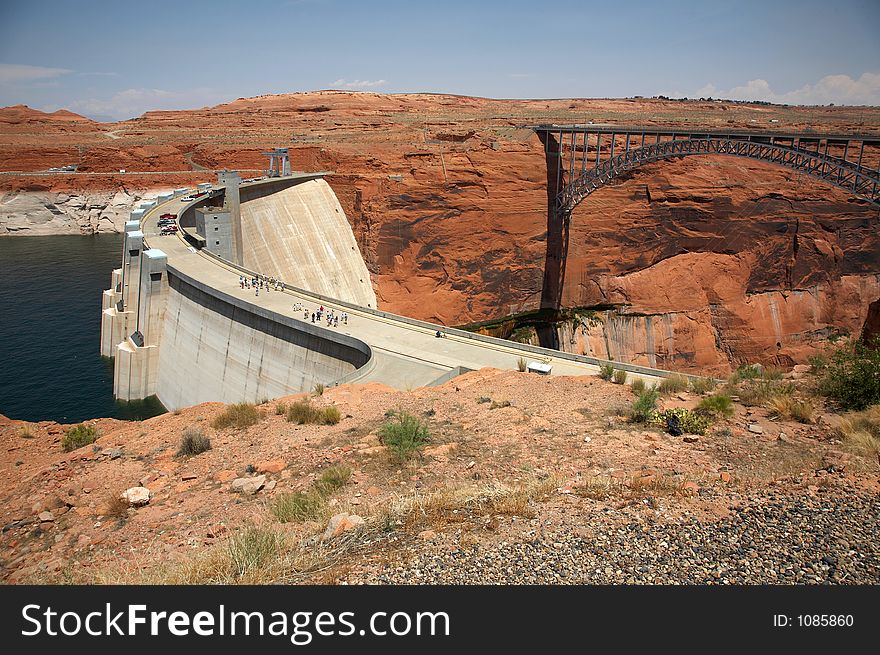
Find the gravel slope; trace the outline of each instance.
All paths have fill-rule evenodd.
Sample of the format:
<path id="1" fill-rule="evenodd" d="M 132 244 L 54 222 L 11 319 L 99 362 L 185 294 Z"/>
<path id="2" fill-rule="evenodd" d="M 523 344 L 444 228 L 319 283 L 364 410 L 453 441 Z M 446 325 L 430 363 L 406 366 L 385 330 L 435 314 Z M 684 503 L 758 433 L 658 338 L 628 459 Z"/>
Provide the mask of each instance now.
<path id="1" fill-rule="evenodd" d="M 476 545 L 452 549 L 424 548 L 405 563 L 384 571 L 351 575 L 346 583 L 391 584 L 864 584 L 880 584 L 880 499 L 876 496 L 855 496 L 823 497 L 770 495 L 752 500 L 726 518 L 715 522 L 656 523 L 648 526 L 632 522 L 607 530 L 595 532 L 596 538 L 585 538 L 570 530 L 486 546 Z"/>

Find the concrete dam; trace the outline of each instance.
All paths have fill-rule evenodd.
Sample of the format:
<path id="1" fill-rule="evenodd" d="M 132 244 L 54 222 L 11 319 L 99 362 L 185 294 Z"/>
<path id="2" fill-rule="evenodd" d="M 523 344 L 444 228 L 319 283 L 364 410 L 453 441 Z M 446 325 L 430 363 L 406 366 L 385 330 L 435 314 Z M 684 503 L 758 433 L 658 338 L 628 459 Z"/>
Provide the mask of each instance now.
<path id="1" fill-rule="evenodd" d="M 313 389 L 316 384 L 334 385 L 349 382 L 378 382 L 402 389 L 441 383 L 464 371 L 485 367 L 516 368 L 524 360 L 531 371 L 557 375 L 594 375 L 605 361 L 452 329 L 380 311 L 367 269 L 341 205 L 322 174 L 289 174 L 283 174 L 242 182 L 234 172 L 222 172 L 216 185 L 204 183 L 197 190 L 179 189 L 140 206 L 126 223 L 121 266 L 112 273 L 111 288 L 104 292 L 101 331 L 101 354 L 114 358 L 114 395 L 122 401 L 156 396 L 169 411 L 207 401 L 256 402 Z M 653 379 L 670 375 L 667 371 L 614 362 L 633 377 Z M 348 319 L 332 327 L 310 319 L 320 306 Z M 273 281 L 259 292 L 240 283 L 255 276 Z M 172 221 L 178 231 L 163 226 Z"/>

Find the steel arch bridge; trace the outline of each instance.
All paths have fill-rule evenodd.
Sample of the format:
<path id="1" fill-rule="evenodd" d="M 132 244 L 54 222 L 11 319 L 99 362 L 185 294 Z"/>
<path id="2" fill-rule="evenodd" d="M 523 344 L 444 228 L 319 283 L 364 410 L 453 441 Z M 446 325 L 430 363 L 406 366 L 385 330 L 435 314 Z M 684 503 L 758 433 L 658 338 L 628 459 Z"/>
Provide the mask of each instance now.
<path id="1" fill-rule="evenodd" d="M 551 124 L 525 126 L 537 133 L 544 146 L 547 169 L 548 229 L 542 308 L 560 309 L 568 246 L 568 232 L 572 213 L 576 206 L 594 191 L 638 167 L 656 161 L 694 155 L 738 156 L 774 164 L 812 177 L 845 190 L 852 195 L 880 208 L 880 135 L 850 135 L 836 134 L 715 131 L 593 125 L 566 125 Z"/>

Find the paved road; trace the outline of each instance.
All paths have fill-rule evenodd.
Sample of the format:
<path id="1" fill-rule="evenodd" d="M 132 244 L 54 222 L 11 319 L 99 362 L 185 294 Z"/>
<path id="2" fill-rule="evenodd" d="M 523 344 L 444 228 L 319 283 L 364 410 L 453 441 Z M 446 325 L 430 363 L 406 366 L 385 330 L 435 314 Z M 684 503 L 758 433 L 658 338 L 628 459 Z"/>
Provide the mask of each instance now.
<path id="1" fill-rule="evenodd" d="M 530 361 L 542 361 L 551 364 L 553 375 L 596 375 L 599 365 L 553 356 L 542 357 L 518 347 L 515 343 L 500 339 L 479 341 L 463 336 L 448 334 L 443 338 L 436 338 L 436 330 L 446 331 L 443 326 L 416 326 L 391 315 L 382 316 L 366 310 L 361 311 L 314 297 L 306 291 L 294 290 L 261 292 L 257 297 L 252 289 L 241 289 L 239 282 L 241 271 L 191 248 L 181 235 L 161 236 L 157 224 L 160 215 L 166 213 L 181 214 L 191 203 L 175 198 L 151 209 L 144 217 L 142 227 L 149 246 L 160 249 L 168 255 L 168 265 L 201 282 L 250 303 L 303 321 L 303 311 L 293 312 L 294 304 L 300 302 L 312 312 L 322 304 L 340 314 L 346 310 L 349 315 L 348 325 L 323 329 L 339 331 L 368 343 L 374 351 L 375 362 L 357 380 L 361 382 L 374 381 L 402 389 L 426 385 L 452 369 L 461 366 L 473 369 L 488 367 L 515 369 L 520 358 Z M 654 378 L 649 374 L 630 377 Z"/>

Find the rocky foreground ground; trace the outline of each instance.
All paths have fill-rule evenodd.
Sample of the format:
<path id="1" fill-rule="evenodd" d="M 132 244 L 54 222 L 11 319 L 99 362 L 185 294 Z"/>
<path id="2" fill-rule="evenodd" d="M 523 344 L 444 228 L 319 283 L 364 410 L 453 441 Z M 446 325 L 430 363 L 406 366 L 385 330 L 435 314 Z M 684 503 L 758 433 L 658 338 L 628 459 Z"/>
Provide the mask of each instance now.
<path id="1" fill-rule="evenodd" d="M 734 417 L 717 422 L 706 435 L 672 436 L 657 428 L 629 423 L 624 416 L 634 397 L 629 388 L 592 377 L 550 378 L 516 372 L 486 369 L 461 376 L 440 387 L 398 391 L 374 385 L 337 387 L 310 398 L 315 407 L 337 406 L 342 418 L 337 425 L 297 425 L 276 412 L 277 402 L 263 404 L 261 421 L 247 428 L 215 428 L 211 422 L 226 409 L 219 403 L 204 404 L 140 422 L 98 419 L 99 441 L 65 454 L 60 444 L 68 425 L 0 421 L 0 525 L 0 575 L 5 582 L 364 583 L 880 583 L 877 533 L 880 505 L 880 469 L 877 460 L 849 453 L 832 426 L 836 418 L 818 403 L 814 424 L 773 419 L 764 408 L 737 406 Z M 411 461 L 401 464 L 380 442 L 378 433 L 390 412 L 409 411 L 427 423 L 432 438 Z M 273 508 L 293 492 L 311 493 L 330 466 L 348 468 L 352 473 L 320 498 L 309 516 L 281 523 Z M 212 449 L 191 457 L 178 455 L 182 434 L 197 428 L 211 441 Z M 245 543 L 266 548 L 259 568 L 244 566 L 238 554 Z M 694 407 L 700 396 L 684 392 L 664 396 L 663 407 Z M 120 493 L 135 488 L 144 497 L 119 504 Z"/>

